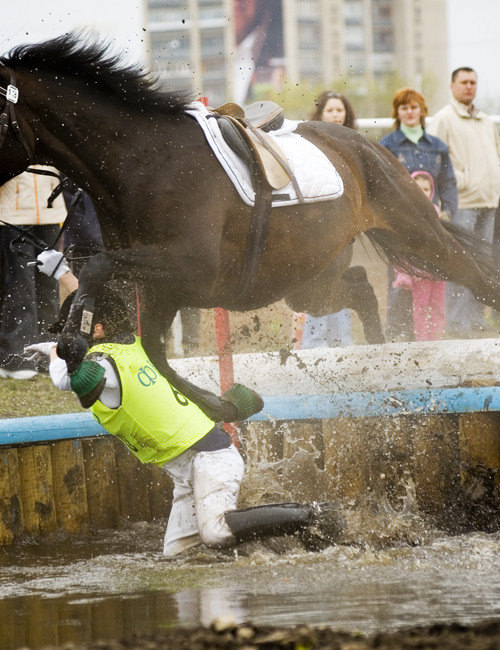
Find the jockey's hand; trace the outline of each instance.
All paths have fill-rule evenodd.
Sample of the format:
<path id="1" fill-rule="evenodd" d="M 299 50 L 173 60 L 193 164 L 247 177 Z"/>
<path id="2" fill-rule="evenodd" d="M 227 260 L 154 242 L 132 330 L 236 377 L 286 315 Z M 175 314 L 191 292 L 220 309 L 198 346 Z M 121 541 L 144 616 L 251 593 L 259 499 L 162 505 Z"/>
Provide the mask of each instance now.
<path id="1" fill-rule="evenodd" d="M 33 361 L 38 360 L 46 356 L 50 356 L 51 350 L 57 347 L 57 342 L 42 342 L 35 344 L 25 346 L 24 350 L 24 354 L 28 361 Z"/>
<path id="2" fill-rule="evenodd" d="M 67 272 L 70 270 L 66 260 L 61 252 L 51 249 L 49 249 L 44 251 L 37 256 L 37 267 L 39 271 L 58 280 Z"/>

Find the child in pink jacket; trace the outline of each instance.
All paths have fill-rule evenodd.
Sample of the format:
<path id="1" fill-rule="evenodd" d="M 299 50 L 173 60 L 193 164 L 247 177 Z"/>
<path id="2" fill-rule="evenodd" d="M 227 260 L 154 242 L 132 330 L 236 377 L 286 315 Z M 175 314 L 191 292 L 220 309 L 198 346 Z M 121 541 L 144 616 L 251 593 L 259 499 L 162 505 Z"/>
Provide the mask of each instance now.
<path id="1" fill-rule="evenodd" d="M 441 339 L 444 334 L 446 321 L 445 308 L 445 281 L 436 281 L 419 277 L 413 277 L 401 271 L 397 271 L 393 286 L 409 289 L 412 293 L 413 303 L 413 322 L 416 341 L 424 341 Z M 434 181 L 432 175 L 425 171 L 415 171 L 411 175 L 431 202 L 434 195 Z M 440 208 L 434 204 L 435 209 L 441 217 Z"/>

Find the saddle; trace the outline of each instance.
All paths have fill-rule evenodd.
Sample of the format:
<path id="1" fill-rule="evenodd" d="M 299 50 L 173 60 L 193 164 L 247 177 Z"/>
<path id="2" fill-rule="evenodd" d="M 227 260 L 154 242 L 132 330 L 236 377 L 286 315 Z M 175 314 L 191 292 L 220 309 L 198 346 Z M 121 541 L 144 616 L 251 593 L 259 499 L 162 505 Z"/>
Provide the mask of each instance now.
<path id="1" fill-rule="evenodd" d="M 250 294 L 258 269 L 260 260 L 268 234 L 273 189 L 282 189 L 292 182 L 299 200 L 303 201 L 303 197 L 295 177 L 286 160 L 285 156 L 268 132 L 278 129 L 283 125 L 284 119 L 283 109 L 273 102 L 264 101 L 252 104 L 245 109 L 234 103 L 227 103 L 213 110 L 211 115 L 216 118 L 222 136 L 227 144 L 249 168 L 251 181 L 255 192 L 255 199 L 247 239 L 246 254 L 237 289 L 238 298 Z"/>
<path id="2" fill-rule="evenodd" d="M 304 200 L 294 174 L 287 162 L 286 157 L 274 139 L 267 134 L 278 129 L 283 125 L 284 115 L 282 107 L 271 101 L 260 101 L 252 104 L 244 109 L 236 103 L 227 103 L 213 109 L 222 136 L 228 145 L 250 169 L 252 181 L 255 189 L 255 178 L 262 174 L 272 189 L 277 190 L 285 187 L 291 182 L 300 201 Z"/>

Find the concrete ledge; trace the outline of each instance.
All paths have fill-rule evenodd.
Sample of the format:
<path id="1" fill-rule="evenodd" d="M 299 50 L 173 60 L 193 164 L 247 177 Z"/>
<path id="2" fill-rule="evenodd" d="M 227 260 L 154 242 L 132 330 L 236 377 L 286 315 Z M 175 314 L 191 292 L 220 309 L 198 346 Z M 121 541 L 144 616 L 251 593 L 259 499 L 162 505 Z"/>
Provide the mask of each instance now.
<path id="1" fill-rule="evenodd" d="M 321 348 L 305 350 L 233 355 L 235 381 L 249 386 L 264 396 L 275 395 L 319 394 L 439 389 L 444 388 L 490 386 L 500 385 L 500 339 L 479 339 L 475 340 L 459 340 L 355 346 L 343 348 Z M 180 375 L 200 386 L 219 393 L 219 369 L 217 356 L 172 360 L 172 365 Z"/>

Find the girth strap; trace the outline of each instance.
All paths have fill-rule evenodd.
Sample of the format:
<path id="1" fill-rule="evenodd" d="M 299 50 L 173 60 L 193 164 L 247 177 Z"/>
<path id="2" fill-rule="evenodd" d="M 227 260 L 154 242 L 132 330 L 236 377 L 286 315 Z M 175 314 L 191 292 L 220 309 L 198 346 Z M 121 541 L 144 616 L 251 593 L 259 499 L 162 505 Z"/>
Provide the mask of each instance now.
<path id="1" fill-rule="evenodd" d="M 249 230 L 247 236 L 245 261 L 243 265 L 237 290 L 237 298 L 241 298 L 248 293 L 257 273 L 259 260 L 265 245 L 269 228 L 272 196 L 272 188 L 266 177 L 254 148 L 250 146 L 240 127 L 234 124 L 233 120 L 226 116 L 216 118 L 222 135 L 237 154 L 249 168 L 253 187 L 255 192 L 255 199 L 252 210 Z"/>
<path id="2" fill-rule="evenodd" d="M 240 298 L 244 296 L 248 293 L 258 271 L 258 264 L 264 248 L 268 233 L 271 209 L 272 194 L 272 190 L 264 176 L 259 170 L 259 177 L 256 182 L 255 187 L 255 201 L 252 210 L 250 225 L 247 237 L 246 252 L 245 260 L 240 278 L 237 297 Z"/>

